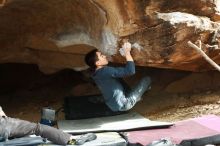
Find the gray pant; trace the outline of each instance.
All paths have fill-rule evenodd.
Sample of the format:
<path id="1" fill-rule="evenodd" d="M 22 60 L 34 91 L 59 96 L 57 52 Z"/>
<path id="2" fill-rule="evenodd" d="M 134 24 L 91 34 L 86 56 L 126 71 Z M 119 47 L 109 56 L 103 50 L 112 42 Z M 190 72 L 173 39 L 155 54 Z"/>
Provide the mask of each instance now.
<path id="1" fill-rule="evenodd" d="M 142 95 L 148 90 L 149 90 L 151 83 L 151 78 L 149 77 L 144 77 L 137 83 L 138 84 L 131 89 L 127 84 L 126 86 L 126 83 L 121 81 L 121 82 L 123 85 L 125 89 L 125 91 L 119 91 L 118 93 L 119 97 L 118 99 L 118 103 L 121 103 L 118 105 L 122 105 L 121 106 L 119 110 L 122 111 L 126 111 L 131 109 L 137 102 L 141 100 Z"/>
<path id="2" fill-rule="evenodd" d="M 71 135 L 60 130 L 49 126 L 40 124 L 32 123 L 31 122 L 13 118 L 7 117 L 0 117 L 0 136 L 6 139 L 10 138 L 14 138 L 23 137 L 29 135 L 34 134 L 41 137 L 46 138 L 56 144 L 62 145 L 66 145 L 69 140 Z"/>

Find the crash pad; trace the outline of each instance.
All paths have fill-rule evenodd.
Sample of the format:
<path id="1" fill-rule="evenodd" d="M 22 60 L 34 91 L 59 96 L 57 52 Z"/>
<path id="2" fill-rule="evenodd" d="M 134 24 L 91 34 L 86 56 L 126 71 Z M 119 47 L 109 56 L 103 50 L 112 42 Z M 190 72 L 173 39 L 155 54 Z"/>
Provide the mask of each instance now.
<path id="1" fill-rule="evenodd" d="M 128 132 L 128 141 L 131 143 L 139 143 L 143 145 L 145 145 L 149 144 L 153 141 L 160 139 L 169 137 L 175 144 L 178 144 L 185 140 L 189 140 L 203 138 L 218 135 L 220 134 L 220 117 L 215 115 L 204 115 L 204 116 L 196 118 L 180 121 L 176 122 L 175 125 L 170 127 L 171 128 L 163 129 L 156 129 L 144 130 L 134 131 Z"/>
<path id="2" fill-rule="evenodd" d="M 117 132 L 108 132 L 104 133 L 96 133 L 97 137 L 97 139 L 89 142 L 87 142 L 84 144 L 82 145 L 85 146 L 125 146 L 127 145 L 126 140 L 121 137 Z"/>
<path id="3" fill-rule="evenodd" d="M 104 133 L 96 133 L 97 138 L 95 140 L 88 142 L 87 142 L 80 146 L 126 146 L 127 144 L 126 140 L 120 136 L 117 132 L 106 132 Z M 19 138 L 12 139 L 4 142 L 0 142 L 0 146 L 43 146 L 41 145 L 48 146 L 59 146 L 47 140 L 42 138 L 39 136 L 31 135 L 31 136 Z M 80 137 L 80 135 L 76 135 L 75 137 Z"/>
<path id="4" fill-rule="evenodd" d="M 148 119 L 147 119 L 139 114 L 134 112 L 130 112 L 132 113 L 129 113 L 113 116 L 94 118 L 78 120 L 61 120 L 57 122 L 58 124 L 58 128 L 64 131 L 65 132 L 76 134 L 83 133 L 91 132 L 110 131 L 121 131 L 137 129 L 146 128 L 151 128 L 168 127 L 174 124 L 172 123 L 166 122 L 152 121 Z"/>
<path id="5" fill-rule="evenodd" d="M 17 138 L 2 142 L 0 142 L 0 146 L 31 146 L 35 145 L 35 146 L 39 144 L 44 144 L 46 143 L 43 138 L 42 138 L 38 136 L 34 137 L 29 137 L 29 136 L 27 137 Z"/>
<path id="6" fill-rule="evenodd" d="M 83 119 L 101 117 L 108 116 L 112 116 L 122 114 L 127 112 L 122 111 L 124 112 L 118 111 L 119 112 L 114 112 L 105 104 L 104 99 L 102 96 L 103 95 L 87 95 L 85 96 L 71 96 L 65 97 L 64 103 L 64 107 L 65 119 L 68 120 L 72 120 Z"/>

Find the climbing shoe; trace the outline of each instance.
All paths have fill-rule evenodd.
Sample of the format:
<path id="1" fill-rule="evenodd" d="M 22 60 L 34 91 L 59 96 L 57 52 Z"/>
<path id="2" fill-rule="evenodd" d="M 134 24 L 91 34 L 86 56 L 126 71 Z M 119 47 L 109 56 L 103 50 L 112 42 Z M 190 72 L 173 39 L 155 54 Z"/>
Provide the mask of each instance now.
<path id="1" fill-rule="evenodd" d="M 83 135 L 82 135 L 74 139 L 72 139 L 69 141 L 68 141 L 67 145 L 82 145 L 86 142 L 88 142 L 96 139 L 98 137 L 93 133 L 88 133 Z"/>
<path id="2" fill-rule="evenodd" d="M 72 140 L 68 141 L 67 145 L 75 145 L 76 144 L 76 140 L 74 139 L 70 139 Z"/>

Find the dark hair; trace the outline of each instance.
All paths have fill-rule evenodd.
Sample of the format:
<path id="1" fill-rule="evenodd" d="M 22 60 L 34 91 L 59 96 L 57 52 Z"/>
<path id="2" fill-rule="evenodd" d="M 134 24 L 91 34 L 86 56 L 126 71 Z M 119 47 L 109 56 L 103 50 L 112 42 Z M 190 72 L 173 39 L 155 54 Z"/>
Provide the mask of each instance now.
<path id="1" fill-rule="evenodd" d="M 93 49 L 93 50 L 86 54 L 85 59 L 86 64 L 92 69 L 95 70 L 96 68 L 96 62 L 98 59 L 96 52 L 99 51 L 97 49 Z"/>

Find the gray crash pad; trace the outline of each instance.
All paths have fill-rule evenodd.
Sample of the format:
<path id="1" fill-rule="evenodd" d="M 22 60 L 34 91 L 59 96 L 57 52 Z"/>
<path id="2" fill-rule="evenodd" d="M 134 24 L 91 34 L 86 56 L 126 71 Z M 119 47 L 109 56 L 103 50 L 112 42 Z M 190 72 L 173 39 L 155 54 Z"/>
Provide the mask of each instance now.
<path id="1" fill-rule="evenodd" d="M 127 144 L 126 140 L 121 137 L 117 132 L 106 132 L 104 133 L 96 133 L 97 137 L 95 140 L 88 142 L 87 142 L 80 146 L 126 146 Z M 43 145 L 47 146 L 57 146 L 59 145 L 51 144 L 53 143 L 48 143 Z M 38 145 L 41 146 L 42 146 L 42 145 Z"/>
<path id="2" fill-rule="evenodd" d="M 120 115 L 105 117 L 93 118 L 89 119 L 75 120 L 62 120 L 58 121 L 58 128 L 66 132 L 74 134 L 86 133 L 91 132 L 110 131 L 122 131 L 135 129 L 146 128 L 151 128 L 168 127 L 174 124 L 167 122 L 152 121 L 143 117 L 140 114 L 132 112 L 133 113 L 129 113 Z"/>
<path id="3" fill-rule="evenodd" d="M 126 140 L 121 137 L 117 132 L 106 132 L 104 133 L 96 133 L 97 138 L 95 140 L 88 142 L 87 142 L 80 146 L 126 146 Z M 38 136 L 36 136 L 32 135 L 31 137 L 27 137 L 17 138 L 10 140 L 2 142 L 0 142 L 0 146 L 59 146 L 51 142 Z M 74 137 L 76 138 L 81 136 L 82 135 L 78 135 Z"/>
<path id="4" fill-rule="evenodd" d="M 44 138 L 38 137 L 23 137 L 21 138 L 17 138 L 10 140 L 2 142 L 0 142 L 0 146 L 35 146 L 39 144 L 43 144 L 47 143 L 42 139 Z"/>

